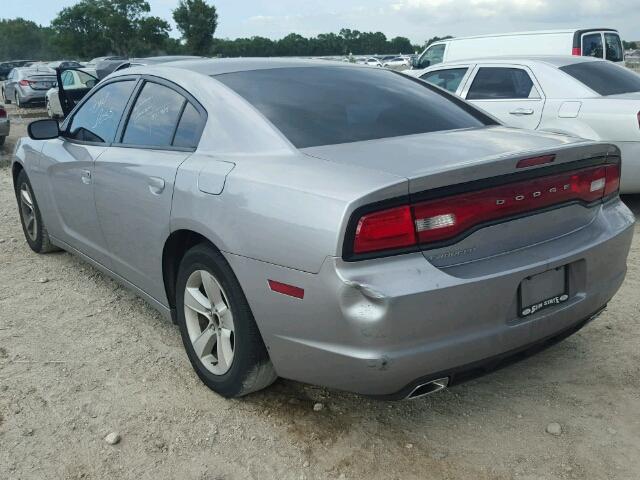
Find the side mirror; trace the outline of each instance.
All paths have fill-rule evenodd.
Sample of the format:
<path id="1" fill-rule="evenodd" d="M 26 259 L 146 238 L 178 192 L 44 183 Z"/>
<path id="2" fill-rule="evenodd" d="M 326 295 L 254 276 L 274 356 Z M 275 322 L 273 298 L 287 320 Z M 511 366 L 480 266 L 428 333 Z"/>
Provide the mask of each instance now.
<path id="1" fill-rule="evenodd" d="M 28 126 L 28 134 L 31 139 L 38 140 L 48 140 L 58 138 L 60 134 L 59 126 L 57 121 L 53 119 L 44 119 L 31 122 Z"/>

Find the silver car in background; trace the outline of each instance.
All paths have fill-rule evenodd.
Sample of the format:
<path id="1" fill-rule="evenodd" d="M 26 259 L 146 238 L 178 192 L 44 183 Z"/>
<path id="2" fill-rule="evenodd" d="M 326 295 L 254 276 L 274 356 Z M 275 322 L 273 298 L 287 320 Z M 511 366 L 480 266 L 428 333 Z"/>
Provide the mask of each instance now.
<path id="1" fill-rule="evenodd" d="M 179 326 L 189 360 L 204 383 L 226 397 L 241 396 L 268 386 L 278 376 L 384 398 L 415 398 L 433 392 L 536 351 L 580 329 L 604 308 L 624 280 L 634 218 L 619 197 L 620 150 L 609 144 L 504 127 L 473 106 L 431 85 L 387 70 L 326 61 L 218 59 L 131 68 L 111 75 L 83 98 L 59 129 L 55 120 L 40 120 L 29 125 L 30 139 L 21 139 L 11 168 L 25 236 L 32 250 L 42 253 L 61 248 L 78 255 L 137 292 Z"/>
<path id="2" fill-rule="evenodd" d="M 45 104 L 46 93 L 56 82 L 55 71 L 45 66 L 38 66 L 36 67 L 23 67 L 13 69 L 9 74 L 3 85 L 2 94 L 4 103 L 8 104 L 15 102 L 16 106 L 20 108 L 34 103 Z"/>

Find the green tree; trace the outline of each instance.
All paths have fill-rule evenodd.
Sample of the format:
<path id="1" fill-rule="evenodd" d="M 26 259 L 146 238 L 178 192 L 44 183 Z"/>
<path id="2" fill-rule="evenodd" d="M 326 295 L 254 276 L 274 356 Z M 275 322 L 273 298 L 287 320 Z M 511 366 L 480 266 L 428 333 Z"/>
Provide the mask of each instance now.
<path id="1" fill-rule="evenodd" d="M 72 56 L 87 58 L 109 54 L 116 54 L 126 56 L 142 56 L 162 49 L 168 40 L 169 24 L 161 18 L 149 16 L 150 6 L 146 0 L 82 0 L 76 4 L 63 9 L 52 22 L 52 27 L 56 34 L 56 43 L 63 52 Z"/>
<path id="2" fill-rule="evenodd" d="M 33 60 L 54 58 L 58 53 L 56 49 L 52 44 L 51 40 L 53 33 L 50 28 L 44 28 L 31 21 L 20 18 L 14 19 L 6 19 L 0 20 L 0 60 L 21 59 L 33 59 Z"/>
<path id="3" fill-rule="evenodd" d="M 173 12 L 173 17 L 178 29 L 182 34 L 183 38 L 186 42 L 187 47 L 193 54 L 206 55 L 210 53 L 213 42 L 213 36 L 217 27 L 218 17 L 215 6 L 207 4 L 205 0 L 181 0 L 178 6 Z"/>

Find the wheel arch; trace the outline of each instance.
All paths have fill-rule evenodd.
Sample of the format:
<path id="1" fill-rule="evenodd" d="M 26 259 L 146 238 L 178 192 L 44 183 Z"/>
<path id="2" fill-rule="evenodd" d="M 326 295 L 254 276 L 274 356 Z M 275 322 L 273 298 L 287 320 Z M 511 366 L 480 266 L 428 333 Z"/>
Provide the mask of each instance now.
<path id="1" fill-rule="evenodd" d="M 17 180 L 18 177 L 21 171 L 25 170 L 25 168 L 22 164 L 21 162 L 16 160 L 12 165 L 12 176 L 13 182 L 15 187 Z"/>
<path id="2" fill-rule="evenodd" d="M 162 264 L 163 280 L 168 303 L 172 313 L 172 317 L 175 323 L 176 318 L 175 314 L 176 302 L 176 284 L 179 267 L 182 260 L 186 252 L 193 247 L 199 244 L 204 243 L 219 252 L 220 250 L 208 237 L 196 231 L 188 229 L 180 229 L 172 232 L 166 240 L 163 248 L 162 257 Z"/>

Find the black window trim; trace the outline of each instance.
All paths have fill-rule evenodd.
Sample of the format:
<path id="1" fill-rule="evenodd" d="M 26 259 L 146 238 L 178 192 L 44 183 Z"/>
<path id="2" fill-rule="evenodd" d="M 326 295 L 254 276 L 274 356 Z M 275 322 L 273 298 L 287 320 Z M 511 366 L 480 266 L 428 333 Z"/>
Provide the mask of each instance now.
<path id="1" fill-rule="evenodd" d="M 77 112 L 83 107 L 86 102 L 105 87 L 114 83 L 125 81 L 134 81 L 135 85 L 123 111 L 116 130 L 116 137 L 125 112 L 126 112 L 130 105 L 131 99 L 140 82 L 139 76 L 135 75 L 128 75 L 126 76 L 120 76 L 100 84 L 82 99 L 78 103 L 64 121 L 60 128 L 63 133 L 62 137 L 64 140 L 74 144 L 92 146 L 96 146 L 109 147 L 113 145 L 113 142 L 97 142 L 80 140 L 69 137 L 70 133 L 69 129 Z"/>
<path id="2" fill-rule="evenodd" d="M 163 78 L 151 75 L 140 75 L 138 83 L 123 113 L 115 138 L 116 140 L 109 146 L 123 148 L 132 148 L 148 150 L 174 151 L 181 152 L 193 152 L 197 150 L 207 121 L 208 115 L 206 110 L 191 94 L 181 87 L 170 81 Z M 187 104 L 190 103 L 200 115 L 200 122 L 195 147 L 181 147 L 162 145 L 144 145 L 126 144 L 122 142 L 126 128 L 128 125 L 133 108 L 146 83 L 152 83 L 164 86 L 172 90 L 182 96 L 185 100 L 182 105 L 179 117 L 176 123 L 172 137 L 172 144 L 175 139 L 176 134 Z"/>

